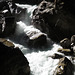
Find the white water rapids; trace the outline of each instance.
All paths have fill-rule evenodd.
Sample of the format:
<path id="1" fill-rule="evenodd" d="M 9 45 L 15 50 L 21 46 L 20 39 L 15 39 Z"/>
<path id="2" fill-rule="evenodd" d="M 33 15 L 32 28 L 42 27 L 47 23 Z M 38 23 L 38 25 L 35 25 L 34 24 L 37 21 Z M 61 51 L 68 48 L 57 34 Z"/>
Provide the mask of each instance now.
<path id="1" fill-rule="evenodd" d="M 31 72 L 31 75 L 53 75 L 55 68 L 56 68 L 59 61 L 59 59 L 53 59 L 50 57 L 49 56 L 54 54 L 55 53 L 59 53 L 57 52 L 58 48 L 60 48 L 62 47 L 56 44 L 50 45 L 49 46 L 49 47 L 45 49 L 44 47 L 42 50 L 38 49 L 39 50 L 35 49 L 30 49 L 25 46 L 26 45 L 21 45 L 24 44 L 25 41 L 24 30 L 26 26 L 29 26 L 31 17 L 32 17 L 32 14 L 33 10 L 38 6 L 34 5 L 34 6 L 29 5 L 15 4 L 18 6 L 22 8 L 27 8 L 27 12 L 26 10 L 27 13 L 24 15 L 26 15 L 24 24 L 22 21 L 17 22 L 17 26 L 16 29 L 15 34 L 11 37 L 9 39 L 11 38 L 11 42 L 12 40 L 14 42 L 15 46 L 18 46 L 21 50 L 27 59 L 28 59 Z"/>

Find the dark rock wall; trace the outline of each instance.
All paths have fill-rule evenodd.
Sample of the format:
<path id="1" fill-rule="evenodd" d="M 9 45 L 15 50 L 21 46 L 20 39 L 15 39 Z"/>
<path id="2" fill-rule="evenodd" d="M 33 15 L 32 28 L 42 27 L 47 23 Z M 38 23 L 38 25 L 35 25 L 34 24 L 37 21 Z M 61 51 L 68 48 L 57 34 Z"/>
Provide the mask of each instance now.
<path id="1" fill-rule="evenodd" d="M 15 18 L 15 10 L 16 6 L 13 2 L 1 1 L 0 2 L 0 37 L 5 37 L 9 36 L 14 33 L 16 25 Z M 11 11 L 12 10 L 14 11 Z"/>
<path id="2" fill-rule="evenodd" d="M 52 2 L 42 1 L 38 6 L 38 8 L 34 10 L 33 15 L 32 22 L 35 27 L 48 34 L 48 35 L 51 39 L 55 41 L 59 41 L 66 37 L 70 38 L 73 34 L 74 36 L 75 30 L 74 32 L 75 24 L 74 26 L 75 22 L 75 16 L 73 12 L 74 12 L 74 9 L 75 7 L 73 7 L 74 5 L 73 0 L 71 3 L 67 1 L 60 0 L 56 0 L 55 4 L 54 2 Z"/>
<path id="3" fill-rule="evenodd" d="M 42 1 L 44 0 L 36 0 L 38 1 L 34 0 L 14 0 L 12 1 L 16 3 L 25 4 L 36 5 L 37 3 L 37 5 Z M 48 0 L 46 1 L 50 1 L 52 0 Z"/>
<path id="4" fill-rule="evenodd" d="M 6 42 L 9 43 L 9 42 L 5 40 L 5 41 L 3 40 L 5 39 L 2 40 L 1 38 L 0 40 L 1 41 L 1 40 L 4 41 L 2 44 L 2 42 L 0 42 L 0 71 L 0 75 L 29 75 L 30 74 L 30 70 L 29 63 L 26 58 L 23 54 L 19 48 L 9 47 L 10 43 L 8 46 L 7 44 L 5 45 L 4 43 Z"/>

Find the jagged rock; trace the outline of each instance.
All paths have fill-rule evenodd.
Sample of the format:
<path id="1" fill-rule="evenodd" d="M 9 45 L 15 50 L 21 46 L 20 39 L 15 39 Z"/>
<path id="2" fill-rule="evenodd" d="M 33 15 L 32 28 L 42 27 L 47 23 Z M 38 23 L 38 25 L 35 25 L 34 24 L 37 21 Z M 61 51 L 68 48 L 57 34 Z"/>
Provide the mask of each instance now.
<path id="1" fill-rule="evenodd" d="M 69 49 L 63 49 L 59 48 L 58 51 L 59 52 L 64 53 L 66 55 L 72 55 L 73 53 L 73 51 Z"/>
<path id="2" fill-rule="evenodd" d="M 75 15 L 71 13 L 68 6 L 66 6 L 68 1 L 66 1 L 56 0 L 56 2 L 52 2 L 42 1 L 38 6 L 38 8 L 34 10 L 33 15 L 33 16 L 32 20 L 33 18 L 32 22 L 35 27 L 38 28 L 43 32 L 47 33 L 50 38 L 54 41 L 58 42 L 66 37 L 69 38 L 75 33 L 75 29 L 74 31 L 75 25 L 74 26 L 75 22 L 75 16 L 74 18 Z M 71 9 L 71 6 L 69 3 L 70 7 Z M 67 10 L 65 10 L 66 7 Z"/>
<path id="3" fill-rule="evenodd" d="M 11 1 L 7 1 L 3 0 L 1 1 L 0 2 L 0 37 L 6 37 L 14 33 L 16 25 L 15 18 L 15 13 L 16 5 Z"/>
<path id="4" fill-rule="evenodd" d="M 29 67 L 29 63 L 26 58 L 23 54 L 20 49 L 17 47 L 15 49 L 14 47 L 11 47 L 11 43 L 10 44 L 8 44 L 9 42 L 4 39 L 0 39 L 0 75 L 30 75 L 30 67 Z M 7 42 L 7 43 L 6 42 Z M 6 43 L 6 44 L 5 43 Z"/>
<path id="5" fill-rule="evenodd" d="M 56 53 L 53 55 L 48 57 L 52 57 L 54 59 L 59 59 L 63 57 L 64 56 Z"/>
<path id="6" fill-rule="evenodd" d="M 52 75 L 73 75 L 74 68 L 73 65 L 69 59 L 65 57 L 64 57 L 60 59 L 58 65 L 55 70 L 54 74 Z"/>
<path id="7" fill-rule="evenodd" d="M 39 4 L 38 8 L 35 9 L 33 13 L 33 17 L 31 18 L 34 20 L 32 20 L 35 27 L 39 27 L 41 30 L 42 31 L 46 31 L 46 28 L 50 26 L 45 25 L 48 23 L 49 24 L 51 22 L 51 26 L 53 26 L 52 23 L 55 23 L 56 22 L 56 18 L 53 18 L 56 16 L 52 14 L 55 14 L 55 9 L 54 11 L 55 5 L 53 3 L 45 1 L 43 1 Z"/>
<path id="8" fill-rule="evenodd" d="M 47 33 L 50 38 L 53 39 L 59 39 L 57 35 L 56 34 L 58 30 L 56 32 L 55 25 L 56 24 L 58 19 L 57 12 L 55 4 L 50 2 L 44 1 L 42 1 L 38 6 L 38 8 L 34 10 L 32 20 L 33 25 L 37 28 L 41 30 L 43 32 Z"/>
<path id="9" fill-rule="evenodd" d="M 71 49 L 71 41 L 67 38 L 66 38 L 62 40 L 61 39 L 60 44 L 61 46 L 66 49 Z"/>

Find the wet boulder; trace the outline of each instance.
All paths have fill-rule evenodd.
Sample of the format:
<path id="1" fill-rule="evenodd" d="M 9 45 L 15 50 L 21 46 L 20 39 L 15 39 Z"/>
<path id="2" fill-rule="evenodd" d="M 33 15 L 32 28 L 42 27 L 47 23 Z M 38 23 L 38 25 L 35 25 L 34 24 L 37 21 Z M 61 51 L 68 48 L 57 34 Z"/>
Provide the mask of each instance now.
<path id="1" fill-rule="evenodd" d="M 6 40 L 7 39 L 1 38 L 0 37 L 0 42 L 2 42 L 5 46 L 13 48 L 16 46 L 11 42 Z"/>
<path id="2" fill-rule="evenodd" d="M 65 57 L 64 57 L 60 59 L 58 65 L 55 70 L 54 74 L 52 75 L 73 75 L 74 68 L 73 65 L 69 59 Z"/>
<path id="3" fill-rule="evenodd" d="M 18 47 L 14 47 L 13 43 L 11 43 L 11 42 L 1 38 L 0 41 L 0 75 L 5 75 L 3 74 L 10 75 L 30 75 L 30 70 L 29 63 L 27 59 L 23 54 L 21 51 Z"/>
<path id="4" fill-rule="evenodd" d="M 75 33 L 75 29 L 74 31 L 75 25 L 74 26 L 75 22 L 75 16 L 74 18 L 75 15 L 69 11 L 72 11 L 68 9 L 70 8 L 68 7 L 66 2 L 67 2 L 69 1 L 65 1 L 57 0 L 58 1 L 51 2 L 43 1 L 38 5 L 37 9 L 35 9 L 33 13 L 32 22 L 35 27 L 39 29 L 43 32 L 47 33 L 50 38 L 54 41 L 58 42 L 66 37 L 69 38 Z M 69 3 L 69 5 L 71 9 L 71 5 Z M 66 7 L 67 10 L 65 10 Z"/>
<path id="5" fill-rule="evenodd" d="M 39 30 L 32 26 L 27 26 L 24 30 L 24 31 L 28 38 L 27 43 L 29 47 L 36 47 L 36 48 L 46 45 L 47 41 L 47 35 L 44 33 L 43 33 Z"/>
<path id="6" fill-rule="evenodd" d="M 71 40 L 70 40 L 67 38 L 66 38 L 62 40 L 61 39 L 60 44 L 61 46 L 66 49 L 71 49 Z"/>
<path id="7" fill-rule="evenodd" d="M 73 53 L 73 51 L 69 49 L 65 49 L 61 48 L 63 49 L 59 48 L 58 51 L 59 52 L 64 53 L 66 55 L 72 55 Z"/>
<path id="8" fill-rule="evenodd" d="M 40 31 L 46 32 L 48 27 L 49 27 L 48 24 L 50 24 L 53 28 L 53 24 L 51 24 L 56 22 L 56 20 L 57 16 L 55 19 L 56 14 L 54 8 L 55 10 L 55 5 L 53 3 L 45 1 L 42 1 L 34 11 L 33 14 L 32 21 L 33 25 L 37 28 L 40 28 L 42 30 Z"/>
<path id="9" fill-rule="evenodd" d="M 56 54 L 54 54 L 50 56 L 48 56 L 54 59 L 59 59 L 65 56 L 63 56 L 63 55 L 55 53 Z"/>

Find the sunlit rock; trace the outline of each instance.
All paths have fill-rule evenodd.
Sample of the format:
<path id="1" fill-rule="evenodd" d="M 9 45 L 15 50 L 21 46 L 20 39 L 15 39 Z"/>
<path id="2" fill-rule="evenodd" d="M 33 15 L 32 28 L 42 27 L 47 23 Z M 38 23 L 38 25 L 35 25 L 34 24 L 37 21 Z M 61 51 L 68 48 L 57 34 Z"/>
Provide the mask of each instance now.
<path id="1" fill-rule="evenodd" d="M 13 48 L 16 46 L 11 42 L 6 40 L 7 39 L 1 38 L 0 37 L 0 42 L 2 42 L 5 46 Z"/>
<path id="2" fill-rule="evenodd" d="M 10 75 L 30 75 L 30 69 L 28 60 L 26 58 L 18 47 L 11 47 L 13 44 L 6 40 L 1 38 L 0 41 L 0 75 L 5 75 L 3 74 Z"/>
<path id="3" fill-rule="evenodd" d="M 66 55 L 72 55 L 73 53 L 73 51 L 69 49 L 63 49 L 59 48 L 58 51 L 59 52 L 64 53 Z"/>
<path id="4" fill-rule="evenodd" d="M 52 75 L 73 75 L 74 68 L 73 65 L 69 59 L 65 57 L 64 57 L 60 59 L 57 67 L 55 70 L 54 74 Z"/>

